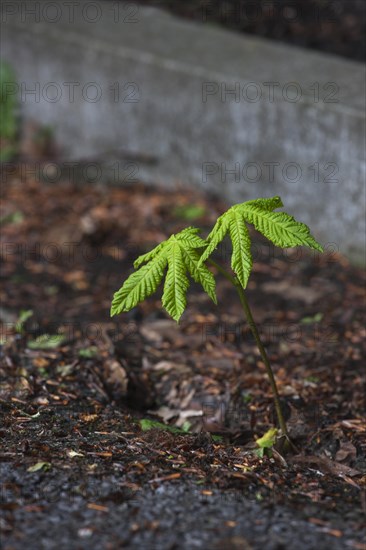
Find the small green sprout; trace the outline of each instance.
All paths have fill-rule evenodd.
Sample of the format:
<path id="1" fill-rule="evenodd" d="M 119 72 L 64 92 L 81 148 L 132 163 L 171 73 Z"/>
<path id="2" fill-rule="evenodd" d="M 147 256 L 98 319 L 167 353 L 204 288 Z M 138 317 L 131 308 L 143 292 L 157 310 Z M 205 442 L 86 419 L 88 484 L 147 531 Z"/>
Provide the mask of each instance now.
<path id="1" fill-rule="evenodd" d="M 282 411 L 277 387 L 267 354 L 261 340 L 244 291 L 247 286 L 253 263 L 251 251 L 251 241 L 247 223 L 251 224 L 268 239 L 277 246 L 285 248 L 303 245 L 323 253 L 321 245 L 313 238 L 307 225 L 297 221 L 287 213 L 273 211 L 284 206 L 279 196 L 271 198 L 260 198 L 232 206 L 218 218 L 206 241 L 200 237 L 198 228 L 189 227 L 173 235 L 149 252 L 137 258 L 134 264 L 135 271 L 129 276 L 122 286 L 114 295 L 111 307 L 111 316 L 129 311 L 156 291 L 163 279 L 166 271 L 162 300 L 162 305 L 171 317 L 178 322 L 186 308 L 187 302 L 186 296 L 190 283 L 187 275 L 200 284 L 213 302 L 217 304 L 214 275 L 204 262 L 208 262 L 231 283 L 238 293 L 243 310 L 255 339 L 269 378 L 280 428 L 283 435 L 289 443 L 287 427 Z M 210 257 L 228 233 L 232 243 L 231 273 Z"/>
<path id="2" fill-rule="evenodd" d="M 278 430 L 275 428 L 270 428 L 262 437 L 256 440 L 256 443 L 259 448 L 256 451 L 257 456 L 262 457 L 267 453 L 271 457 L 271 450 L 274 446 L 277 440 L 277 436 Z"/>

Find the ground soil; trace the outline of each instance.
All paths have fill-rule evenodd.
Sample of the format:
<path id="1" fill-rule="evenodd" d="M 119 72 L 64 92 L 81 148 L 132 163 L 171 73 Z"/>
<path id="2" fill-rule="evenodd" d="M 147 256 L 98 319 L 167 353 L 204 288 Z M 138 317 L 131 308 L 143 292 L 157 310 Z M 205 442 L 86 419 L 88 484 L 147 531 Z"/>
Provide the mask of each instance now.
<path id="1" fill-rule="evenodd" d="M 366 506 L 366 449 L 364 343 L 364 273 L 328 247 L 324 254 L 307 253 L 303 248 L 284 252 L 267 245 L 253 233 L 255 263 L 247 294 L 274 368 L 291 436 L 299 452 L 284 455 L 275 450 L 261 457 L 255 441 L 275 423 L 270 389 L 260 357 L 241 312 L 235 292 L 218 276 L 218 308 L 194 285 L 182 320 L 178 326 L 161 311 L 159 293 L 118 319 L 108 317 L 111 297 L 124 281 L 137 255 L 188 224 L 202 226 L 204 235 L 226 206 L 215 198 L 180 189 L 171 192 L 139 186 L 115 188 L 60 183 L 54 186 L 41 183 L 23 168 L 6 175 L 1 211 L 1 337 L 0 396 L 1 540 L 3 549 L 164 549 L 291 549 L 364 549 Z M 180 428 L 176 433 L 147 425 L 140 420 L 153 420 Z M 218 261 L 227 262 L 231 252 L 226 244 L 217 251 Z"/>

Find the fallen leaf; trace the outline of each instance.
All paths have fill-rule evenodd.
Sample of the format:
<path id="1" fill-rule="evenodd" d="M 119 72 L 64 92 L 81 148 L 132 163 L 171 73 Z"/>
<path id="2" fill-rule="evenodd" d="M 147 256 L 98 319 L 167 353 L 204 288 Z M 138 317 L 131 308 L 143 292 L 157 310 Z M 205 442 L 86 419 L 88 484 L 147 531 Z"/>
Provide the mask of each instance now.
<path id="1" fill-rule="evenodd" d="M 46 471 L 50 469 L 52 465 L 48 462 L 44 462 L 40 461 L 35 464 L 27 469 L 28 472 L 36 472 L 41 470 Z"/>
<path id="2" fill-rule="evenodd" d="M 348 461 L 355 460 L 357 453 L 357 451 L 355 447 L 352 443 L 348 441 L 343 441 L 345 442 L 341 442 L 340 448 L 337 452 L 335 456 L 335 460 L 338 462 L 343 462 Z"/>
<path id="3" fill-rule="evenodd" d="M 96 357 L 98 354 L 98 348 L 95 346 L 91 346 L 89 347 L 80 349 L 78 353 L 79 357 L 86 358 L 88 359 Z"/>
<path id="4" fill-rule="evenodd" d="M 70 458 L 79 457 L 84 457 L 85 455 L 76 451 L 72 450 L 67 450 L 66 453 Z"/>
<path id="5" fill-rule="evenodd" d="M 261 449 L 272 448 L 276 442 L 277 434 L 278 431 L 277 428 L 270 428 L 262 437 L 257 439 L 256 442 L 257 446 Z"/>
<path id="6" fill-rule="evenodd" d="M 106 380 L 107 384 L 111 386 L 113 391 L 118 392 L 119 395 L 124 396 L 127 394 L 128 379 L 127 374 L 120 362 L 114 359 L 107 359 L 103 364 L 105 380 Z"/>
<path id="7" fill-rule="evenodd" d="M 143 431 L 148 431 L 152 429 L 157 429 L 167 431 L 174 433 L 185 433 L 182 429 L 172 426 L 166 425 L 157 421 L 152 420 L 148 419 L 141 419 L 139 422 L 140 426 Z"/>
<path id="8" fill-rule="evenodd" d="M 295 456 L 291 458 L 292 462 L 308 464 L 316 465 L 320 471 L 340 477 L 348 476 L 349 477 L 353 477 L 361 474 L 361 472 L 355 469 L 349 467 L 345 465 L 331 460 L 325 457 L 320 457 L 313 455 L 309 456 Z"/>
<path id="9" fill-rule="evenodd" d="M 42 334 L 37 339 L 28 341 L 27 347 L 31 349 L 53 349 L 57 347 L 63 343 L 66 339 L 64 335 L 56 335 Z"/>
<path id="10" fill-rule="evenodd" d="M 304 302 L 308 305 L 315 303 L 321 296 L 321 292 L 312 288 L 308 286 L 292 285 L 287 281 L 280 282 L 268 282 L 263 284 L 262 288 L 264 292 L 279 294 L 284 296 L 288 299 L 298 300 Z"/>

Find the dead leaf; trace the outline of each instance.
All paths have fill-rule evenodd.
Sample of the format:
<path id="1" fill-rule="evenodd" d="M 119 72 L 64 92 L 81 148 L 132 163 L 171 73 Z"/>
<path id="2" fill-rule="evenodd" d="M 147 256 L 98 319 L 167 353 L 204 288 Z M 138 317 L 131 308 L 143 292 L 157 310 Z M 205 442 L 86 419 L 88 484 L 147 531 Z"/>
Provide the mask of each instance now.
<path id="1" fill-rule="evenodd" d="M 315 289 L 308 286 L 303 286 L 291 284 L 287 281 L 280 282 L 268 282 L 263 284 L 262 288 L 264 292 L 279 294 L 289 299 L 304 301 L 307 305 L 311 305 L 319 300 L 322 295 L 320 291 Z"/>
<path id="2" fill-rule="evenodd" d="M 66 451 L 67 456 L 71 457 L 70 458 L 78 457 L 82 457 L 86 456 L 82 453 L 75 451 L 71 449 Z"/>
<path id="3" fill-rule="evenodd" d="M 357 451 L 355 447 L 351 442 L 347 441 L 342 441 L 340 447 L 335 456 L 335 460 L 338 462 L 342 462 L 355 460 L 357 453 Z"/>
<path id="4" fill-rule="evenodd" d="M 295 456 L 291 458 L 292 462 L 316 465 L 322 473 L 334 475 L 338 477 L 345 477 L 343 476 L 353 477 L 362 474 L 357 470 L 349 467 L 345 465 L 331 460 L 325 457 L 320 457 L 313 455 L 308 456 Z"/>
<path id="5" fill-rule="evenodd" d="M 28 472 L 36 472 L 42 470 L 42 471 L 46 471 L 50 469 L 51 467 L 51 463 L 42 461 L 40 461 L 35 464 L 27 469 Z"/>
<path id="6" fill-rule="evenodd" d="M 171 342 L 175 340 L 178 334 L 178 328 L 176 323 L 168 319 L 160 319 L 155 321 L 147 322 L 143 323 L 140 329 L 141 334 L 147 340 L 152 343 L 159 343 L 166 340 Z"/>
<path id="7" fill-rule="evenodd" d="M 104 370 L 105 378 L 107 385 L 111 386 L 112 390 L 120 396 L 125 396 L 127 393 L 128 379 L 127 374 L 120 362 L 114 359 L 107 359 L 103 365 Z"/>

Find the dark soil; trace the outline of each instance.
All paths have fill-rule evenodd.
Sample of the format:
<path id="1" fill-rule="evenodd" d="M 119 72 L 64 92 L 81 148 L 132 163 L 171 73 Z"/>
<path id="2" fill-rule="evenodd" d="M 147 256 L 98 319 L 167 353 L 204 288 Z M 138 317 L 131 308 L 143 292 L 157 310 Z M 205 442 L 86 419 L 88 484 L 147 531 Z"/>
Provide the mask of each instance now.
<path id="1" fill-rule="evenodd" d="M 178 327 L 162 313 L 158 294 L 118 320 L 109 318 L 110 297 L 123 283 L 137 255 L 188 224 L 202 226 L 206 232 L 226 205 L 188 190 L 170 192 L 137 186 L 129 188 L 80 187 L 66 183 L 50 187 L 35 180 L 24 170 L 5 177 L 1 217 L 1 253 L 2 257 L 0 398 L 1 414 L 1 540 L 3 549 L 105 549 L 128 548 L 191 549 L 308 548 L 364 549 L 364 524 L 366 513 L 366 449 L 364 345 L 364 272 L 329 250 L 320 256 L 298 248 L 285 252 L 268 246 L 254 235 L 256 261 L 247 294 L 272 361 L 291 433 L 300 453 L 259 457 L 255 441 L 273 425 L 273 406 L 265 371 L 232 289 L 218 276 L 219 307 L 215 307 L 195 285 L 189 296 L 189 306 Z M 140 419 L 153 419 L 182 429 L 175 433 L 160 429 L 142 430 Z M 220 247 L 217 258 L 227 260 L 230 250 Z M 201 207 L 193 214 L 185 206 L 192 203 Z"/>
<path id="2" fill-rule="evenodd" d="M 366 4 L 364 0 L 185 0 L 181 2 L 174 0 L 139 0 L 133 4 L 143 4 L 162 8 L 182 17 L 209 25 L 216 24 L 235 31 L 256 35 L 302 47 L 342 56 L 359 61 L 365 61 L 366 42 L 364 29 L 366 24 Z"/>

